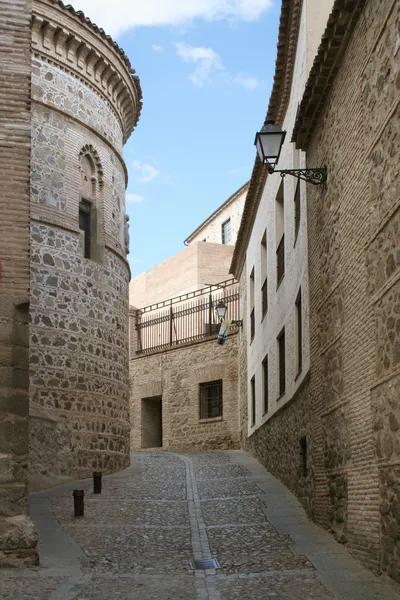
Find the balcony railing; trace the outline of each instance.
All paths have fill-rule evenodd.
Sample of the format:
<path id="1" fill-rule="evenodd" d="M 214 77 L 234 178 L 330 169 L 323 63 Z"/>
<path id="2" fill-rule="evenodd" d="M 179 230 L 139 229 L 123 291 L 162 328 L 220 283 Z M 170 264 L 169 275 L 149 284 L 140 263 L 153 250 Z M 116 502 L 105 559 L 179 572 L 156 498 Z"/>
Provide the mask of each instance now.
<path id="1" fill-rule="evenodd" d="M 217 336 L 220 326 L 216 316 L 215 306 L 222 298 L 227 307 L 225 318 L 229 320 L 236 320 L 240 318 L 239 311 L 239 293 L 238 284 L 233 278 L 232 279 L 140 309 L 136 313 L 137 347 L 137 354 L 158 350 L 164 350 L 182 344 L 203 340 Z"/>

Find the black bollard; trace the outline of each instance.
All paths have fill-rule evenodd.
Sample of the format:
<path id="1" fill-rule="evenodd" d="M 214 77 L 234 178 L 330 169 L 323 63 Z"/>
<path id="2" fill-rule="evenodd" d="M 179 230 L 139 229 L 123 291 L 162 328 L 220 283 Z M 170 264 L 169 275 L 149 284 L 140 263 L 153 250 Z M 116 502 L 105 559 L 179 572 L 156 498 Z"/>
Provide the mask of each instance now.
<path id="1" fill-rule="evenodd" d="M 73 491 L 74 503 L 74 516 L 77 517 L 84 516 L 84 490 L 75 490 Z"/>
<path id="2" fill-rule="evenodd" d="M 102 490 L 102 473 L 100 472 L 93 472 L 93 493 L 96 494 L 100 494 Z"/>

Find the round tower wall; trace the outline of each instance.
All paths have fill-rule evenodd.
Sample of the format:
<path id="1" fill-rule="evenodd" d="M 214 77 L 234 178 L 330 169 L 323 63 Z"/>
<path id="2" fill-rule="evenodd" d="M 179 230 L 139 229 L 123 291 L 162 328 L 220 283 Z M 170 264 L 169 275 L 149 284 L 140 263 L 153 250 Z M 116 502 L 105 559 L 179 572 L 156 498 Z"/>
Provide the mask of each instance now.
<path id="1" fill-rule="evenodd" d="M 128 287 L 130 276 L 126 255 L 127 235 L 125 213 L 126 168 L 121 155 L 124 140 L 128 137 L 140 113 L 140 90 L 128 67 L 109 40 L 95 31 L 88 20 L 81 20 L 63 5 L 49 0 L 34 2 L 32 76 L 31 230 L 30 367 L 30 451 L 31 481 L 33 489 L 53 484 L 65 478 L 89 476 L 94 469 L 108 472 L 127 467 L 129 460 L 128 317 Z M 112 73 L 114 83 L 106 86 L 96 67 L 98 63 L 110 64 L 113 52 Z M 97 59 L 93 64 L 94 46 Z"/>

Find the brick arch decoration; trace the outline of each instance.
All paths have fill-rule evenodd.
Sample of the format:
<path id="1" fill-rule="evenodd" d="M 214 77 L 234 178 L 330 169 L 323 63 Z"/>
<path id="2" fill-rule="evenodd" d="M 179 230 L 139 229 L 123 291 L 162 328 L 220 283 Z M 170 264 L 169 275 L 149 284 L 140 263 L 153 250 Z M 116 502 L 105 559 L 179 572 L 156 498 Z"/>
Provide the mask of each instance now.
<path id="1" fill-rule="evenodd" d="M 86 144 L 82 149 L 79 155 L 79 160 L 81 164 L 82 158 L 87 157 L 92 161 L 97 176 L 97 180 L 99 188 L 102 188 L 104 183 L 104 174 L 99 155 L 97 151 L 91 144 Z"/>

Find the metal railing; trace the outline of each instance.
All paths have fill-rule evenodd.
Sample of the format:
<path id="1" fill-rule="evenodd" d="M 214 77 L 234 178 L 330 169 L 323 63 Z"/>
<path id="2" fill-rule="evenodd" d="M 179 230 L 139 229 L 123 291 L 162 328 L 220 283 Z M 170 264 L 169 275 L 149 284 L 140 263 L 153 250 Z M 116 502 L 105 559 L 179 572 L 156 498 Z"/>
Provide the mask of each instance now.
<path id="1" fill-rule="evenodd" d="M 182 344 L 210 338 L 217 336 L 220 326 L 216 316 L 215 306 L 222 298 L 227 307 L 225 318 L 229 320 L 239 319 L 239 291 L 238 284 L 233 278 L 214 285 L 192 292 L 140 309 L 136 311 L 137 354 L 145 353 L 150 351 L 166 349 Z M 234 325 L 232 331 L 236 330 Z"/>

